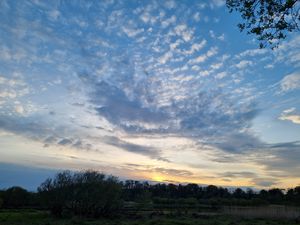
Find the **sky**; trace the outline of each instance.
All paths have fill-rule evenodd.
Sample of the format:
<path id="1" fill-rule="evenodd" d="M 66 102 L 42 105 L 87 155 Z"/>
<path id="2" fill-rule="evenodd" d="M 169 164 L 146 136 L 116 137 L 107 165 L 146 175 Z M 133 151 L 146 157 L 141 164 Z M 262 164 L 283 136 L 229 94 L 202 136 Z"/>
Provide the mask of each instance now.
<path id="1" fill-rule="evenodd" d="M 274 187 L 289 188 L 300 184 L 300 36 L 297 32 L 290 34 L 277 49 L 259 49 L 255 37 L 239 31 L 236 24 L 242 20 L 237 13 L 229 13 L 223 0 L 203 1 L 148 0 L 102 1 L 48 1 L 34 0 L 19 1 L 1 0 L 0 6 L 0 188 L 18 185 L 33 189 L 46 178 L 61 170 L 79 170 L 92 169 L 117 176 L 121 179 L 133 179 L 160 182 L 211 184 L 222 186 L 244 186 L 258 188 L 269 188 Z"/>

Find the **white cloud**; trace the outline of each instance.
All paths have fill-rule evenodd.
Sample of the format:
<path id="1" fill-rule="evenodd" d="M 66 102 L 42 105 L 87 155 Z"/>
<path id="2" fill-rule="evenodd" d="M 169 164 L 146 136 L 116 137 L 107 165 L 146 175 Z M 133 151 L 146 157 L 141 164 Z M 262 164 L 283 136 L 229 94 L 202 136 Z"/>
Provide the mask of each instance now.
<path id="1" fill-rule="evenodd" d="M 199 56 L 193 60 L 192 59 L 192 63 L 200 63 L 206 61 L 207 57 L 207 55 L 205 54 L 203 55 L 201 55 Z"/>
<path id="2" fill-rule="evenodd" d="M 207 4 L 205 3 L 200 2 L 202 3 L 197 3 L 197 7 L 200 9 L 205 9 L 207 6 Z"/>
<path id="3" fill-rule="evenodd" d="M 280 82 L 281 91 L 283 92 L 292 91 L 290 90 L 300 89 L 300 74 L 299 72 L 295 72 L 285 76 Z"/>
<path id="4" fill-rule="evenodd" d="M 178 46 L 179 45 L 183 42 L 183 41 L 179 39 L 178 38 L 175 42 L 170 44 L 170 49 L 175 50 Z"/>
<path id="5" fill-rule="evenodd" d="M 189 60 L 189 64 L 200 63 L 201 63 L 207 60 L 208 58 L 213 56 L 217 54 L 218 50 L 218 48 L 216 47 L 211 47 L 206 53 L 197 57 L 193 59 Z"/>
<path id="6" fill-rule="evenodd" d="M 300 36 L 295 36 L 294 38 L 288 41 L 281 43 L 283 44 L 278 47 L 279 48 L 274 50 L 275 60 L 275 62 L 278 62 L 287 64 L 292 65 L 299 68 L 300 66 L 300 44 L 299 46 L 300 40 Z"/>
<path id="7" fill-rule="evenodd" d="M 223 6 L 224 4 L 225 6 L 225 0 L 213 0 L 212 2 L 214 6 L 219 7 Z"/>
<path id="8" fill-rule="evenodd" d="M 216 70 L 222 67 L 223 63 L 222 62 L 220 63 L 216 63 L 211 65 L 210 67 L 215 70 Z"/>
<path id="9" fill-rule="evenodd" d="M 122 27 L 122 31 L 129 37 L 131 37 L 131 38 L 136 36 L 141 33 L 145 31 L 144 30 L 143 28 L 139 29 L 134 29 L 126 27 Z"/>
<path id="10" fill-rule="evenodd" d="M 266 49 L 251 49 L 247 50 L 239 54 L 238 57 L 252 56 L 252 57 L 254 56 L 266 54 L 269 51 Z"/>
<path id="11" fill-rule="evenodd" d="M 254 65 L 253 64 L 253 62 L 249 60 L 244 60 L 240 61 L 237 65 L 236 63 L 236 66 L 238 69 L 243 69 L 247 67 L 248 66 Z"/>
<path id="12" fill-rule="evenodd" d="M 202 40 L 200 43 L 196 43 L 191 46 L 190 50 L 184 51 L 184 54 L 190 55 L 197 51 L 201 50 L 206 44 L 207 42 L 206 40 Z"/>
<path id="13" fill-rule="evenodd" d="M 165 64 L 168 60 L 169 62 L 169 60 L 173 55 L 174 54 L 170 51 L 167 52 L 157 60 L 162 64 Z"/>
<path id="14" fill-rule="evenodd" d="M 198 12 L 193 15 L 193 19 L 197 22 L 201 21 L 200 20 L 200 13 Z"/>
<path id="15" fill-rule="evenodd" d="M 274 68 L 274 64 L 269 64 L 263 67 L 266 69 L 270 69 Z"/>
<path id="16" fill-rule="evenodd" d="M 145 13 L 141 14 L 140 18 L 144 23 L 148 23 L 150 21 L 151 17 L 149 13 L 147 12 L 143 12 Z"/>
<path id="17" fill-rule="evenodd" d="M 53 10 L 48 13 L 50 19 L 55 21 L 56 20 L 57 20 L 60 15 L 60 12 L 57 10 Z"/>
<path id="18" fill-rule="evenodd" d="M 218 49 L 217 47 L 213 47 L 211 48 L 210 48 L 206 54 L 208 58 L 209 57 L 214 56 L 216 53 L 217 55 Z"/>
<path id="19" fill-rule="evenodd" d="M 200 67 L 196 65 L 193 65 L 192 68 L 192 70 L 197 71 L 201 70 L 200 69 Z"/>
<path id="20" fill-rule="evenodd" d="M 210 71 L 206 70 L 202 71 L 200 71 L 200 76 L 203 76 L 204 77 L 209 75 L 210 73 Z"/>
<path id="21" fill-rule="evenodd" d="M 190 41 L 193 37 L 194 30 L 193 32 L 193 30 L 188 28 L 186 24 L 179 24 L 181 25 L 177 25 L 174 30 L 176 35 L 181 36 L 185 42 L 186 42 Z"/>
<path id="22" fill-rule="evenodd" d="M 24 114 L 25 111 L 24 110 L 23 106 L 18 104 L 18 105 L 15 106 L 15 112 L 17 112 L 19 114 Z"/>
<path id="23" fill-rule="evenodd" d="M 17 96 L 17 95 L 16 91 L 12 90 L 7 91 L 9 90 L 2 90 L 0 93 L 0 98 L 16 98 Z"/>
<path id="24" fill-rule="evenodd" d="M 288 114 L 293 112 L 297 109 L 294 107 L 287 109 L 283 111 L 284 114 Z"/>
<path id="25" fill-rule="evenodd" d="M 175 17 L 177 16 L 172 15 L 174 16 L 169 17 L 171 18 L 166 19 L 161 22 L 162 26 L 162 28 L 165 28 L 169 26 L 170 25 L 175 23 L 177 18 Z"/>
<path id="26" fill-rule="evenodd" d="M 4 84 L 5 83 L 7 79 L 1 76 L 0 77 L 0 84 Z"/>
<path id="27" fill-rule="evenodd" d="M 5 60 L 10 60 L 12 59 L 12 55 L 10 50 L 6 47 L 2 47 L 0 50 L 1 50 L 0 57 L 0 59 Z"/>
<path id="28" fill-rule="evenodd" d="M 216 78 L 217 79 L 221 79 L 227 76 L 227 73 L 224 71 L 219 73 L 215 76 Z"/>
<path id="29" fill-rule="evenodd" d="M 287 109 L 282 112 L 279 118 L 281 120 L 286 120 L 296 124 L 300 124 L 300 114 L 298 114 L 295 112 L 296 110 L 294 107 L 293 108 Z"/>
<path id="30" fill-rule="evenodd" d="M 217 39 L 221 41 L 224 41 L 225 39 L 225 34 L 223 34 L 217 37 Z"/>
<path id="31" fill-rule="evenodd" d="M 210 37 L 214 39 L 216 38 L 216 36 L 213 30 L 209 30 Z"/>
<path id="32" fill-rule="evenodd" d="M 176 7 L 176 2 L 174 0 L 170 0 L 165 2 L 165 7 L 168 9 L 172 9 Z"/>
<path id="33" fill-rule="evenodd" d="M 279 119 L 282 120 L 286 120 L 291 121 L 291 122 L 296 124 L 300 124 L 300 115 L 282 115 L 284 116 L 280 116 Z"/>
<path id="34" fill-rule="evenodd" d="M 7 78 L 4 76 L 0 76 L 0 105 L 5 105 L 7 102 L 8 104 L 7 106 L 11 105 L 13 99 L 18 99 L 18 98 L 28 94 L 29 93 L 29 89 L 27 85 L 21 78 L 20 74 L 18 73 L 14 73 L 10 74 L 13 78 Z M 12 109 L 15 111 L 17 110 Z"/>

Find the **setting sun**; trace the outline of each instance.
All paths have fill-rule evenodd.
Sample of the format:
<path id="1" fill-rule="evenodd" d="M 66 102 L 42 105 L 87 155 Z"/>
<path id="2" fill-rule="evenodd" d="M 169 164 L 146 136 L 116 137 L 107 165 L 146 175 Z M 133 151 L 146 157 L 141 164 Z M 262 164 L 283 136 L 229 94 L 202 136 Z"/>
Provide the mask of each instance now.
<path id="1" fill-rule="evenodd" d="M 157 174 L 153 176 L 152 180 L 158 182 L 164 182 L 166 180 L 163 176 L 159 175 L 157 175 Z"/>

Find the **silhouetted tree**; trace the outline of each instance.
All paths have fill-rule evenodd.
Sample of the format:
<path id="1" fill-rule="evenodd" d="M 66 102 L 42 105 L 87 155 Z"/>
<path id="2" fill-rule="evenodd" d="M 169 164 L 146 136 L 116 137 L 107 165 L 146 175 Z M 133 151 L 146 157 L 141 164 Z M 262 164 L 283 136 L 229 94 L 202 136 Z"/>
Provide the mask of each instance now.
<path id="1" fill-rule="evenodd" d="M 204 197 L 207 198 L 218 197 L 219 195 L 219 190 L 217 186 L 212 185 L 208 185 L 205 189 L 205 193 Z"/>
<path id="2" fill-rule="evenodd" d="M 121 186 L 116 177 L 107 177 L 103 174 L 93 171 L 89 171 L 72 173 L 68 171 L 65 171 L 57 174 L 54 179 L 49 178 L 38 188 L 41 198 L 54 215 L 61 216 L 64 210 L 66 210 L 81 216 L 90 216 L 94 217 L 103 216 L 109 216 L 117 212 L 121 204 Z"/>
<path id="3" fill-rule="evenodd" d="M 279 204 L 282 202 L 283 202 L 283 200 L 284 194 L 282 190 L 278 188 L 274 188 L 269 190 L 268 191 L 268 198 L 269 202 Z"/>
<path id="4" fill-rule="evenodd" d="M 285 196 L 288 202 L 292 202 L 293 204 L 300 205 L 300 186 L 295 187 L 294 189 L 292 188 L 287 191 L 286 196 Z"/>
<path id="5" fill-rule="evenodd" d="M 226 0 L 226 4 L 230 12 L 234 10 L 240 12 L 241 16 L 244 21 L 238 24 L 239 29 L 242 31 L 247 30 L 247 34 L 255 34 L 260 42 L 260 49 L 269 45 L 272 48 L 277 47 L 280 40 L 285 39 L 287 33 L 295 31 L 299 31 L 300 17 L 300 4 L 298 0 Z"/>
<path id="6" fill-rule="evenodd" d="M 233 193 L 233 197 L 238 198 L 245 198 L 246 194 L 241 188 L 239 188 L 235 189 L 235 191 Z"/>
<path id="7" fill-rule="evenodd" d="M 42 183 L 38 189 L 38 193 L 29 192 L 21 187 L 12 187 L 5 190 L 0 190 L 0 208 L 2 199 L 3 201 L 2 208 L 15 208 L 30 207 L 46 209 L 50 209 L 52 213 L 57 216 L 61 216 L 67 213 L 82 216 L 96 217 L 103 216 L 113 216 L 121 209 L 139 210 L 152 208 L 160 212 L 165 209 L 169 209 L 175 213 L 183 214 L 187 212 L 189 208 L 201 207 L 203 205 L 214 208 L 224 205 L 230 205 L 253 206 L 271 204 L 279 204 L 300 205 L 300 186 L 289 189 L 284 193 L 282 189 L 275 188 L 268 190 L 262 190 L 258 193 L 248 188 L 246 192 L 240 188 L 235 189 L 233 192 L 229 192 L 227 188 L 219 187 L 212 185 L 202 187 L 196 184 L 167 184 L 163 183 L 151 184 L 144 182 L 130 180 L 123 182 L 119 182 L 117 178 L 112 176 L 105 176 L 104 174 L 93 171 L 73 172 L 65 171 L 55 175 L 53 178 L 48 178 Z M 124 201 L 126 207 L 122 208 Z"/>
<path id="8" fill-rule="evenodd" d="M 246 195 L 247 199 L 252 199 L 255 195 L 252 189 L 250 188 L 248 188 L 246 192 Z"/>
<path id="9" fill-rule="evenodd" d="M 9 188 L 4 192 L 3 201 L 3 207 L 8 208 L 18 208 L 25 207 L 29 202 L 30 195 L 28 191 L 20 187 L 16 186 Z"/>

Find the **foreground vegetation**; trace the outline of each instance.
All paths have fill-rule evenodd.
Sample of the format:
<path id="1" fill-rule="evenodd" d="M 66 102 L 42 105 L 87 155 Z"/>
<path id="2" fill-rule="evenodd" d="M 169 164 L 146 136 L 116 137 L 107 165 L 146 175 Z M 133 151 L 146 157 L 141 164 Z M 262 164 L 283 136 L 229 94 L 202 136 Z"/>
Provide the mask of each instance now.
<path id="1" fill-rule="evenodd" d="M 54 217 L 49 213 L 45 211 L 31 210 L 11 210 L 9 211 L 0 211 L 0 224 L 3 225 L 142 225 L 140 224 L 147 225 L 295 225 L 300 224 L 300 222 L 296 220 L 269 219 L 253 218 L 246 218 L 229 216 L 219 215 L 195 215 L 185 216 L 163 215 L 157 215 L 153 217 L 142 215 L 133 218 L 125 215 L 114 218 L 106 219 L 108 218 L 100 218 L 96 219 L 75 217 L 61 218 Z"/>
<path id="2" fill-rule="evenodd" d="M 93 171 L 75 172 L 66 171 L 57 174 L 54 178 L 50 178 L 41 184 L 37 192 L 30 192 L 20 187 L 12 187 L 0 192 L 0 225 L 12 224 L 43 224 L 47 225 L 56 224 L 133 224 L 212 224 L 228 225 L 243 224 L 300 224 L 300 186 L 284 192 L 280 189 L 263 190 L 256 192 L 250 189 L 246 191 L 238 188 L 232 191 L 212 185 L 202 187 L 196 184 L 179 185 L 169 184 L 150 184 L 146 182 L 130 181 L 121 182 L 115 177 L 109 176 Z"/>

